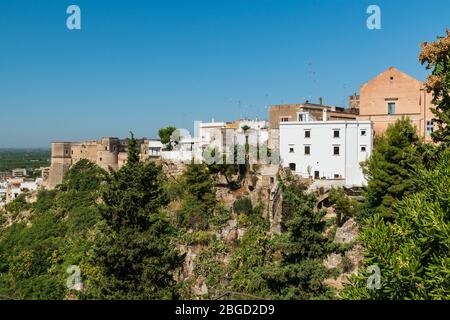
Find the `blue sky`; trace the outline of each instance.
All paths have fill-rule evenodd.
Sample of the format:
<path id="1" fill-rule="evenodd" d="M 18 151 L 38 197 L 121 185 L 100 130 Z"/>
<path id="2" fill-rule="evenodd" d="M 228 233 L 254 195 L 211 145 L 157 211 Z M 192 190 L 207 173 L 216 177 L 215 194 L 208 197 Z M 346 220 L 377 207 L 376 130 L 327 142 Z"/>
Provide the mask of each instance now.
<path id="1" fill-rule="evenodd" d="M 0 147 L 49 147 L 50 141 L 92 139 L 108 136 L 126 137 L 131 129 L 137 136 L 156 137 L 158 128 L 169 125 L 191 129 L 195 120 L 232 120 L 238 118 L 267 118 L 267 105 L 315 101 L 322 95 L 324 103 L 346 106 L 347 96 L 358 90 L 360 85 L 392 65 L 422 81 L 428 73 L 418 62 L 419 42 L 433 40 L 450 26 L 450 0 L 417 1 L 313 0 L 306 1 L 270 0 L 195 0 L 185 1 L 163 0 L 159 1 L 117 0 L 2 0 L 0 4 Z M 69 31 L 66 27 L 66 9 L 71 3 L 81 7 L 82 30 Z M 371 4 L 379 4 L 382 14 L 382 30 L 366 29 L 366 9 Z"/>

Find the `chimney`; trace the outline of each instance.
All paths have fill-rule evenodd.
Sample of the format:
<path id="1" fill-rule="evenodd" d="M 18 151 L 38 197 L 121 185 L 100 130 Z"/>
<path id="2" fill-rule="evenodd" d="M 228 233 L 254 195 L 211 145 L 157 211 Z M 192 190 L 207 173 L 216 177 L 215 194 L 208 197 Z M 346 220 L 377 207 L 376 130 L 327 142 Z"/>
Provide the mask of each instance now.
<path id="1" fill-rule="evenodd" d="M 325 107 L 323 110 L 322 119 L 324 122 L 328 120 L 327 117 L 327 110 Z"/>
<path id="2" fill-rule="evenodd" d="M 319 97 L 319 105 L 321 105 L 322 107 L 323 103 L 323 98 L 321 97 Z"/>

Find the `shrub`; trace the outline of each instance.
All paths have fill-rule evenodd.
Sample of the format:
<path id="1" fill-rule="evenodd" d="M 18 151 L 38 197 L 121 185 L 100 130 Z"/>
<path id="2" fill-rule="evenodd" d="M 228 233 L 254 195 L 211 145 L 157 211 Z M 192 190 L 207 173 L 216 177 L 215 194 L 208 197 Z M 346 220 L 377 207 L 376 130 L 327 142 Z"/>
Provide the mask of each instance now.
<path id="1" fill-rule="evenodd" d="M 253 213 L 253 206 L 250 198 L 248 197 L 244 197 L 236 200 L 233 205 L 233 210 L 234 208 L 235 213 L 239 214 L 242 213 L 249 215 Z"/>

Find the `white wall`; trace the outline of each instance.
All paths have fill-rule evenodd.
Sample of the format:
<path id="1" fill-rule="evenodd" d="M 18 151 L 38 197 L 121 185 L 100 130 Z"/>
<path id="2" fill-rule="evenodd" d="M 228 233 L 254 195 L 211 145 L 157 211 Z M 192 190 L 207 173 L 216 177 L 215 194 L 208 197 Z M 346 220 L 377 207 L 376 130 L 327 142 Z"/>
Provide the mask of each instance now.
<path id="1" fill-rule="evenodd" d="M 335 175 L 339 175 L 344 179 L 347 186 L 360 186 L 366 183 L 362 173 L 359 163 L 367 159 L 372 151 L 372 125 L 370 121 L 312 121 L 310 122 L 290 122 L 280 123 L 280 156 L 283 167 L 288 167 L 290 163 L 296 163 L 296 168 L 295 173 L 304 177 L 309 177 L 307 166 L 311 166 L 311 176 L 315 177 L 315 171 L 319 171 L 320 178 L 335 179 Z M 340 150 L 339 155 L 333 155 L 333 146 L 339 146 Z M 306 145 L 310 145 L 310 155 L 305 155 L 304 148 Z M 305 138 L 304 132 L 309 129 L 311 133 L 311 138 Z M 340 130 L 339 138 L 334 138 L 333 130 Z M 361 136 L 361 130 L 366 130 L 366 136 Z M 366 146 L 366 152 L 361 152 L 361 146 Z M 290 148 L 294 148 L 294 152 L 290 152 Z"/>

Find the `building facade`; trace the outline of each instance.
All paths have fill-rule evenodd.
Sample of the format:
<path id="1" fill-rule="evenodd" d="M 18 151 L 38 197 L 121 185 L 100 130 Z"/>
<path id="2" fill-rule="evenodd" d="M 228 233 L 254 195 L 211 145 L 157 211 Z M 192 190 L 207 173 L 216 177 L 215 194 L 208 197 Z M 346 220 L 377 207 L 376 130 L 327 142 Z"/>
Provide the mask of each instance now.
<path id="1" fill-rule="evenodd" d="M 419 136 L 424 137 L 426 141 L 431 141 L 431 133 L 434 128 L 432 108 L 434 107 L 431 102 L 433 96 L 426 91 L 422 82 L 404 73 L 393 67 L 390 67 L 360 87 L 359 108 L 358 120 L 369 120 L 373 122 L 374 130 L 376 135 L 380 135 L 387 129 L 388 125 L 393 123 L 401 117 L 409 117 L 417 129 Z"/>
<path id="2" fill-rule="evenodd" d="M 305 121 L 289 121 L 280 123 L 280 154 L 282 166 L 289 168 L 292 172 L 305 178 L 310 178 L 316 180 L 340 180 L 342 184 L 349 187 L 356 186 L 362 186 L 366 183 L 360 164 L 370 156 L 373 146 L 372 121 L 340 120 L 328 120 L 325 111 L 321 121 L 310 118 Z"/>
<path id="3" fill-rule="evenodd" d="M 357 109 L 347 109 L 330 105 L 316 104 L 307 102 L 303 104 L 296 104 L 274 105 L 270 106 L 269 111 L 269 149 L 276 149 L 279 147 L 280 127 L 280 123 L 302 121 L 305 114 L 309 114 L 309 117 L 318 121 L 322 120 L 323 111 L 327 110 L 327 116 L 329 120 L 356 120 L 357 114 Z"/>

